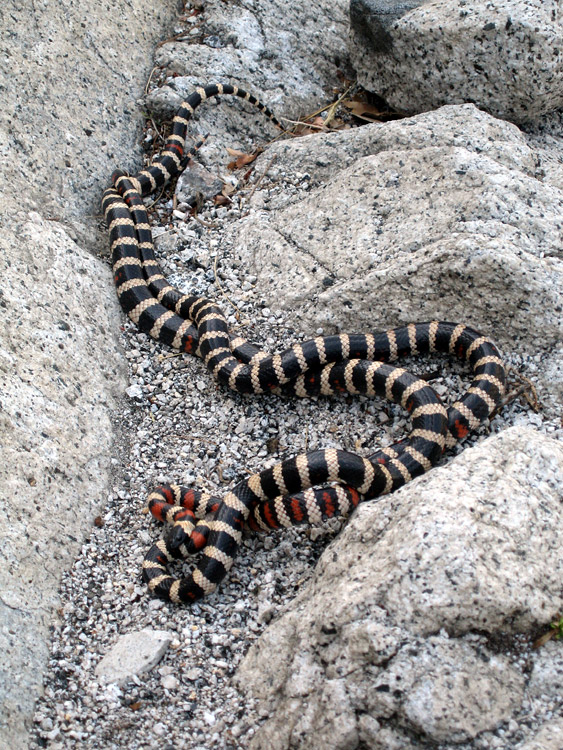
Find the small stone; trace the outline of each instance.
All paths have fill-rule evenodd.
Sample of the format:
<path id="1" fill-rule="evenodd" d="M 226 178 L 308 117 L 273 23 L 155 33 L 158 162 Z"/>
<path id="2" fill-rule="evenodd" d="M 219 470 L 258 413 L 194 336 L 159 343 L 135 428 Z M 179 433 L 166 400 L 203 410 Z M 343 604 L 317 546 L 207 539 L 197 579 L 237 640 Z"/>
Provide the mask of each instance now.
<path id="1" fill-rule="evenodd" d="M 551 640 L 535 652 L 535 661 L 529 684 L 529 690 L 532 696 L 540 699 L 548 697 L 556 699 L 563 694 L 563 650 L 557 641 Z"/>
<path id="2" fill-rule="evenodd" d="M 141 630 L 123 635 L 105 656 L 95 669 L 96 675 L 105 681 L 122 685 L 134 676 L 138 675 L 151 669 L 159 662 L 170 644 L 172 637 L 168 632 L 164 631 Z"/>
<path id="3" fill-rule="evenodd" d="M 164 688 L 170 690 L 176 690 L 179 686 L 179 682 L 177 678 L 172 675 L 166 675 L 161 678 L 161 683 Z"/>
<path id="4" fill-rule="evenodd" d="M 189 681 L 194 681 L 200 678 L 202 674 L 202 670 L 199 668 L 190 668 L 185 674 L 186 679 L 191 680 Z"/>
<path id="5" fill-rule="evenodd" d="M 53 728 L 53 722 L 51 718 L 45 717 L 47 718 L 42 719 L 40 723 L 40 727 L 43 732 L 48 732 L 52 730 Z"/>
<path id="6" fill-rule="evenodd" d="M 195 204 L 199 196 L 205 199 L 211 199 L 216 195 L 220 194 L 223 188 L 223 184 L 222 180 L 216 177 L 206 169 L 199 163 L 194 161 L 189 168 L 182 173 L 177 181 L 176 194 L 179 201 L 191 206 Z"/>
<path id="7" fill-rule="evenodd" d="M 143 398 L 143 391 L 140 385 L 132 385 L 126 389 L 126 393 L 130 398 L 140 400 Z"/>

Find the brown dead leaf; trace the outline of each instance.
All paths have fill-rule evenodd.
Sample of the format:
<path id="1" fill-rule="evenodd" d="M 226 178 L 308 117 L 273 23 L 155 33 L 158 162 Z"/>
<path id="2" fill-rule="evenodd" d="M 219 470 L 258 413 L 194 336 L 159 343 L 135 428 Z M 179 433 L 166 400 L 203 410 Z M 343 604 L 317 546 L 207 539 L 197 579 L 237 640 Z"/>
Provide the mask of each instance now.
<path id="1" fill-rule="evenodd" d="M 230 171 L 235 171 L 233 170 L 239 169 L 253 162 L 257 158 L 257 154 L 242 154 L 234 160 L 230 162 L 227 166 Z"/>
<path id="2" fill-rule="evenodd" d="M 279 437 L 275 436 L 270 438 L 266 441 L 267 452 L 271 454 L 277 452 L 279 449 Z"/>
<path id="3" fill-rule="evenodd" d="M 540 648 L 546 644 L 550 640 L 555 636 L 555 630 L 550 630 L 534 641 L 533 646 L 534 650 Z"/>
<path id="4" fill-rule="evenodd" d="M 325 127 L 325 120 L 320 116 L 318 116 L 313 119 L 313 121 L 309 124 L 316 128 L 320 128 L 324 129 Z"/>
<path id="5" fill-rule="evenodd" d="M 215 205 L 222 206 L 227 206 L 231 205 L 232 202 L 230 198 L 226 195 L 222 194 L 219 194 L 214 197 L 214 201 Z"/>
<path id="6" fill-rule="evenodd" d="M 342 106 L 349 110 L 354 116 L 369 122 L 377 121 L 387 115 L 383 112 L 377 107 L 366 102 L 360 101 L 347 100 L 342 102 Z"/>
<path id="7" fill-rule="evenodd" d="M 237 157 L 246 155 L 244 154 L 246 153 L 239 150 L 228 147 L 226 147 L 226 150 L 229 155 Z"/>
<path id="8" fill-rule="evenodd" d="M 225 182 L 223 186 L 223 188 L 221 192 L 222 194 L 228 197 L 233 194 L 235 193 L 236 189 L 234 186 L 229 183 Z"/>
<path id="9" fill-rule="evenodd" d="M 307 135 L 327 130 L 325 120 L 319 116 L 312 119 L 306 121 L 300 124 L 300 129 L 298 126 L 297 130 L 300 135 Z"/>

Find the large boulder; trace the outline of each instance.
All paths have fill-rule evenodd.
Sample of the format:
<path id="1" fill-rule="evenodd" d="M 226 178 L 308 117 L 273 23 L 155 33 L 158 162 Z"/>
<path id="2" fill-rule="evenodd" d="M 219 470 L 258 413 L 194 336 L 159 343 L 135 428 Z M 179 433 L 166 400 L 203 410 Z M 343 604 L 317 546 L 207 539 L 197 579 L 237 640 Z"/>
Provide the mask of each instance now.
<path id="1" fill-rule="evenodd" d="M 155 63 L 166 70 L 164 84 L 147 95 L 147 104 L 152 111 L 172 115 L 184 98 L 198 85 L 217 82 L 234 83 L 256 94 L 277 112 L 287 118 L 295 119 L 314 112 L 321 102 L 329 101 L 340 85 L 343 77 L 352 75 L 348 57 L 347 40 L 349 26 L 348 0 L 321 0 L 313 5 L 288 3 L 284 0 L 266 0 L 258 4 L 251 2 L 232 4 L 211 0 L 205 4 L 204 22 L 201 29 L 194 29 L 192 44 L 169 42 L 158 48 Z M 247 115 L 239 101 L 231 112 L 225 106 L 201 108 L 191 133 L 227 133 L 237 141 L 247 144 L 251 141 L 245 137 L 251 128 L 254 139 L 260 130 L 271 137 L 272 129 L 264 126 L 264 119 L 251 106 Z M 203 151 L 213 149 L 213 137 Z"/>
<path id="2" fill-rule="evenodd" d="M 111 417 L 126 382 L 117 336 L 120 320 L 109 269 L 91 251 L 99 251 L 107 242 L 99 217 L 100 196 L 115 165 L 141 150 L 134 145 L 141 121 L 130 100 L 140 96 L 151 49 L 173 16 L 174 3 L 129 2 L 92 0 L 86 8 L 57 0 L 47 0 L 33 7 L 7 0 L 0 16 L 3 105 L 0 109 L 0 152 L 3 163 L 0 299 L 1 446 L 0 482 L 3 511 L 0 515 L 0 653 L 0 733 L 2 747 L 28 748 L 27 732 L 47 661 L 49 632 L 59 605 L 58 592 L 62 573 L 70 567 L 108 492 L 114 436 Z"/>
<path id="3" fill-rule="evenodd" d="M 297 328 L 308 331 L 371 330 L 433 318 L 463 321 L 489 333 L 508 353 L 544 353 L 546 365 L 560 371 L 562 359 L 558 353 L 563 335 L 563 273 L 561 217 L 563 199 L 561 168 L 543 172 L 544 151 L 534 148 L 516 126 L 498 120 L 469 105 L 445 108 L 401 121 L 275 144 L 262 158 L 273 181 L 293 171 L 301 175 L 301 189 L 253 197 L 253 211 L 233 228 L 232 252 L 256 279 L 259 290 L 269 308 L 289 310 Z M 549 399 L 557 402 L 561 395 L 561 378 L 539 375 Z"/>
<path id="4" fill-rule="evenodd" d="M 62 573 L 72 565 L 81 539 L 92 524 L 94 516 L 107 492 L 113 431 L 110 416 L 124 383 L 123 363 L 117 343 L 115 302 L 109 271 L 70 238 L 58 222 L 47 222 L 36 211 L 22 216 L 21 207 L 13 201 L 5 221 L 1 239 L 1 306 L 5 326 L 0 343 L 1 414 L 0 437 L 3 458 L 0 468 L 0 481 L 4 511 L 0 517 L 1 548 L 0 583 L 0 641 L 4 664 L 0 677 L 1 712 L 0 734 L 11 739 L 11 747 L 22 747 L 34 700 L 39 693 L 47 654 L 48 629 L 59 601 L 58 590 Z"/>
<path id="5" fill-rule="evenodd" d="M 350 53 L 360 84 L 384 98 L 401 113 L 414 114 L 444 105 L 470 102 L 499 117 L 519 123 L 533 121 L 563 105 L 563 93 L 560 83 L 563 72 L 563 25 L 557 1 L 547 0 L 478 0 L 468 3 L 463 0 L 350 0 L 351 31 Z"/>
<path id="6" fill-rule="evenodd" d="M 563 478 L 563 448 L 561 444 L 530 429 L 512 428 L 464 452 L 449 464 L 409 484 L 390 497 L 361 505 L 340 537 L 324 553 L 311 581 L 249 652 L 238 673 L 238 684 L 261 698 L 269 718 L 256 735 L 252 748 L 326 748 L 349 750 L 356 747 L 420 747 L 412 738 L 414 733 L 421 741 L 452 744 L 467 741 L 507 720 L 520 708 L 526 676 L 512 661 L 490 649 L 498 633 L 532 632 L 536 624 L 548 624 L 563 607 L 560 582 L 563 572 L 561 554 L 563 521 L 560 489 Z M 542 676 L 539 665 L 534 690 Z"/>

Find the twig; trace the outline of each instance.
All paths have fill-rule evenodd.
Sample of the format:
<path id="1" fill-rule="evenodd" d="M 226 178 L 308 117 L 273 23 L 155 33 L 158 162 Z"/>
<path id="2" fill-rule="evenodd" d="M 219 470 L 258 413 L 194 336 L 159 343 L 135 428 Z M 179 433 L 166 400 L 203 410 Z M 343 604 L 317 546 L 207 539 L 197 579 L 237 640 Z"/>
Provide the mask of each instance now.
<path id="1" fill-rule="evenodd" d="M 540 405 L 536 389 L 532 382 L 527 378 L 514 370 L 513 368 L 509 368 L 508 371 L 512 377 L 521 382 L 521 385 L 512 390 L 502 399 L 501 404 L 493 413 L 491 416 L 496 415 L 503 407 L 517 399 L 519 396 L 523 396 L 531 408 L 537 413 L 540 409 Z"/>
<path id="2" fill-rule="evenodd" d="M 165 141 L 164 137 L 160 132 L 154 121 L 154 120 L 151 116 L 150 121 L 152 127 L 156 133 L 157 137 L 162 141 Z"/>
<path id="3" fill-rule="evenodd" d="M 277 157 L 277 154 L 274 154 L 272 158 L 267 165 L 263 172 L 254 185 L 251 190 L 248 196 L 245 197 L 248 202 L 252 197 L 254 193 L 257 189 Z"/>
<path id="4" fill-rule="evenodd" d="M 151 71 L 144 89 L 144 94 L 147 95 L 150 85 L 155 70 L 157 70 L 157 66 L 154 66 Z"/>
<path id="5" fill-rule="evenodd" d="M 157 197 L 146 207 L 148 212 L 151 209 L 159 202 L 163 195 L 165 191 L 165 185 L 163 185 Z"/>
<path id="6" fill-rule="evenodd" d="M 321 126 L 299 120 L 299 121 L 292 120 L 288 118 L 282 117 L 280 119 L 284 121 L 293 125 L 297 125 L 306 127 L 314 129 L 321 131 L 325 129 L 325 125 L 324 124 Z"/>
<path id="7" fill-rule="evenodd" d="M 351 91 L 355 84 L 351 84 L 347 89 L 331 106 L 327 108 L 328 112 L 327 116 L 325 120 L 325 125 L 328 125 L 330 121 L 334 118 L 336 110 L 339 105 L 349 93 Z"/>
<path id="8" fill-rule="evenodd" d="M 334 117 L 336 109 L 339 105 L 349 93 L 355 84 L 351 84 L 346 90 L 336 101 L 326 105 L 307 115 L 298 121 L 291 120 L 287 118 L 280 118 L 280 119 L 293 125 L 299 125 L 320 130 L 324 129 Z M 314 118 L 328 110 L 327 116 L 324 122 L 323 126 L 315 125 L 307 121 Z"/>
<path id="9" fill-rule="evenodd" d="M 179 41 L 183 41 L 184 37 L 188 39 L 191 29 L 186 29 L 188 30 L 183 31 L 164 40 L 156 44 L 156 49 L 158 49 L 165 44 L 172 42 Z"/>
<path id="10" fill-rule="evenodd" d="M 207 228 L 217 228 L 219 225 L 216 223 L 211 222 L 207 222 L 205 221 L 195 214 L 194 213 L 193 217 L 195 220 L 203 226 Z"/>

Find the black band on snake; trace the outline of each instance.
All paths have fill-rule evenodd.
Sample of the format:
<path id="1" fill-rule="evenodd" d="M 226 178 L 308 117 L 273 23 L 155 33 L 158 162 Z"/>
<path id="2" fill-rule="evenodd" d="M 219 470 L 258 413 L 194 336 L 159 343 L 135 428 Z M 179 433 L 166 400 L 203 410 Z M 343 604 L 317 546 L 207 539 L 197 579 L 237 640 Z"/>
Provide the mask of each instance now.
<path id="1" fill-rule="evenodd" d="M 142 331 L 177 349 L 201 357 L 215 379 L 239 393 L 264 393 L 269 391 L 297 396 L 330 395 L 341 392 L 380 396 L 402 405 L 411 414 L 412 430 L 405 440 L 364 457 L 343 450 L 329 449 L 300 454 L 241 481 L 221 499 L 171 484 L 157 489 L 149 496 L 149 506 L 155 517 L 173 524 L 171 533 L 152 547 L 143 564 L 143 576 L 153 594 L 175 602 L 191 602 L 214 590 L 232 566 L 245 523 L 255 529 L 279 528 L 349 513 L 360 501 L 388 493 L 430 469 L 440 458 L 444 450 L 476 428 L 500 405 L 505 387 L 505 371 L 499 353 L 490 340 L 465 325 L 436 321 L 412 324 L 380 333 L 326 335 L 290 347 L 280 354 L 269 354 L 239 337 L 232 336 L 220 307 L 211 300 L 181 293 L 168 283 L 154 257 L 150 226 L 142 199 L 181 171 L 198 145 L 186 152 L 187 123 L 200 102 L 219 94 L 234 94 L 255 105 L 281 128 L 273 114 L 253 96 L 234 86 L 219 84 L 197 89 L 180 108 L 164 148 L 152 165 L 132 178 L 117 170 L 112 179 L 115 186 L 105 191 L 102 203 L 109 230 L 114 276 L 120 302 L 125 312 Z M 469 363 L 474 379 L 463 397 L 447 409 L 428 383 L 391 364 L 403 356 L 444 352 Z M 202 559 L 189 576 L 177 580 L 168 571 L 169 562 L 199 551 Z"/>

